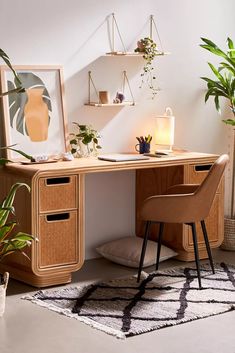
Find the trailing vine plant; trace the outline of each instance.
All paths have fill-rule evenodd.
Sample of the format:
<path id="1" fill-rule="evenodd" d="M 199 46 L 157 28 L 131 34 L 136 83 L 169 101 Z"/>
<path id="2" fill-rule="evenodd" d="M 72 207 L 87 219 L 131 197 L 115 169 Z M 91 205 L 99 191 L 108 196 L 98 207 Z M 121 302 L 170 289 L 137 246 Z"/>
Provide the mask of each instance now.
<path id="1" fill-rule="evenodd" d="M 141 83 L 140 88 L 142 88 L 145 83 L 146 83 L 149 89 L 151 90 L 152 94 L 152 98 L 156 98 L 155 97 L 159 90 L 155 85 L 156 76 L 153 72 L 154 68 L 153 63 L 154 58 L 159 55 L 159 52 L 157 48 L 157 44 L 149 37 L 144 37 L 146 38 L 140 39 L 137 43 L 137 47 L 134 51 L 138 53 L 143 53 L 143 59 L 145 60 L 145 64 L 143 68 L 143 70 L 141 74 Z"/>

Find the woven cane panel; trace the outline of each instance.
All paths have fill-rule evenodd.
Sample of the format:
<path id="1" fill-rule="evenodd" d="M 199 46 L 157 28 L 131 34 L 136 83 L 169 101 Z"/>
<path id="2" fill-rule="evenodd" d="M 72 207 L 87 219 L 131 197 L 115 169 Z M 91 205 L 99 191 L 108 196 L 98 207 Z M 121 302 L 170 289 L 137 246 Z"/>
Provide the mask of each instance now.
<path id="1" fill-rule="evenodd" d="M 53 221 L 47 221 L 47 215 L 41 215 L 39 223 L 39 267 L 42 268 L 42 267 L 63 265 L 75 263 L 78 259 L 77 258 L 77 211 L 70 211 L 69 214 L 69 219 Z"/>
<path id="2" fill-rule="evenodd" d="M 69 209 L 76 208 L 77 190 L 77 178 L 74 174 L 73 176 L 69 176 L 64 178 L 39 178 L 39 212 L 45 212 L 59 210 Z M 48 184 L 49 182 L 53 182 L 53 180 L 59 182 L 58 184 Z M 65 178 L 68 182 L 64 182 Z"/>
<path id="3" fill-rule="evenodd" d="M 210 170 L 197 170 L 198 167 L 209 167 L 213 164 L 197 164 L 193 165 L 189 165 L 188 170 L 188 178 L 187 182 L 191 184 L 201 184 L 207 175 L 209 171 Z M 221 192 L 221 188 L 222 186 L 220 182 L 220 184 L 217 191 L 217 192 Z"/>

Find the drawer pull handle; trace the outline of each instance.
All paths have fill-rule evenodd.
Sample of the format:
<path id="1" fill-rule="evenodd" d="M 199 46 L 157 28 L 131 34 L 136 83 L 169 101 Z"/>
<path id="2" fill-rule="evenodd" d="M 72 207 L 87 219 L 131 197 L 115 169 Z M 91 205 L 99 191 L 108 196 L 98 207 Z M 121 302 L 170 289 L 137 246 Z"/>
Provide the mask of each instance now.
<path id="1" fill-rule="evenodd" d="M 57 178 L 50 178 L 46 179 L 46 184 L 49 185 L 65 184 L 71 183 L 70 182 L 70 177 L 59 177 Z"/>
<path id="2" fill-rule="evenodd" d="M 199 172 L 202 171 L 209 171 L 212 166 L 213 165 L 209 164 L 207 165 L 197 165 L 194 167 L 195 171 Z"/>
<path id="3" fill-rule="evenodd" d="M 50 222 L 64 220 L 68 220 L 70 218 L 70 214 L 68 213 L 60 213 L 58 214 L 54 214 L 48 215 L 46 216 L 47 222 Z"/>

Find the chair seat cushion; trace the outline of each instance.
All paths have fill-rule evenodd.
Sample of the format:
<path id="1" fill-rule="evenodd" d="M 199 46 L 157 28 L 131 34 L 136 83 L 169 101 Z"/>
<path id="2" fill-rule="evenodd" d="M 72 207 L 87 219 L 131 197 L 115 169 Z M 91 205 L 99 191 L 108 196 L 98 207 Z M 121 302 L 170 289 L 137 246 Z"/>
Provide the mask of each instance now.
<path id="1" fill-rule="evenodd" d="M 97 252 L 104 257 L 116 263 L 130 267 L 134 268 L 138 268 L 142 246 L 143 240 L 142 238 L 133 236 L 128 236 L 120 239 L 114 240 L 106 243 L 96 248 Z M 147 267 L 152 265 L 156 263 L 157 243 L 149 240 L 147 246 L 143 267 Z M 177 255 L 175 251 L 163 245 L 162 245 L 161 249 L 160 258 L 160 262 L 168 259 Z"/>

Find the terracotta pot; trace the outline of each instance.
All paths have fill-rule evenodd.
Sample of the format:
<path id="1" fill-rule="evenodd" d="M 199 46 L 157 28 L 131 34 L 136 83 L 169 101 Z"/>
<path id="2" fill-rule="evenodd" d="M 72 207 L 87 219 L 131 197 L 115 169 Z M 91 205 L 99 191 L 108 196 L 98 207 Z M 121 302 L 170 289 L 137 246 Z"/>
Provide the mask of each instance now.
<path id="1" fill-rule="evenodd" d="M 3 282 L 0 286 L 0 317 L 3 316 L 3 315 L 5 311 L 5 307 L 6 291 L 7 287 L 9 278 L 9 273 L 7 272 L 5 272 L 3 276 Z"/>

